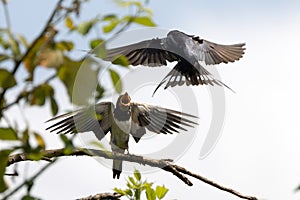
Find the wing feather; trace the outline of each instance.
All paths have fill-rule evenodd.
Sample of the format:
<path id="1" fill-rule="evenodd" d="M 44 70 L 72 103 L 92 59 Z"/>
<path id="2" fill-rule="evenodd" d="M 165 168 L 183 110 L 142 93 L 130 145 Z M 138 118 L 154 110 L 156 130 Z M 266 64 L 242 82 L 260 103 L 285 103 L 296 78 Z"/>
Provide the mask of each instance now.
<path id="1" fill-rule="evenodd" d="M 245 49 L 245 43 L 241 43 L 229 45 L 224 45 L 211 42 L 207 40 L 201 39 L 197 36 L 190 35 L 194 42 L 197 46 L 195 49 L 198 53 L 198 59 L 205 62 L 205 64 L 210 65 L 232 62 L 236 61 L 243 57 Z"/>
<path id="2" fill-rule="evenodd" d="M 141 128 L 146 129 L 155 133 L 171 134 L 175 133 L 179 133 L 180 129 L 181 130 L 187 131 L 187 129 L 183 127 L 192 127 L 197 124 L 197 123 L 187 118 L 197 118 L 197 117 L 189 114 L 173 110 L 151 105 L 137 103 L 131 102 L 131 108 L 133 128 L 133 132 Z"/>
<path id="3" fill-rule="evenodd" d="M 177 57 L 176 55 L 172 55 L 172 53 L 165 50 L 162 44 L 165 38 L 161 39 L 157 38 L 155 39 L 142 41 L 140 42 L 124 46 L 110 49 L 107 50 L 107 57 L 104 59 L 108 61 L 113 61 L 117 57 L 121 55 L 125 56 L 128 60 L 130 65 L 136 66 L 139 65 L 154 67 L 165 65 L 167 65 L 167 61 L 171 62 L 176 61 L 177 61 Z"/>
<path id="4" fill-rule="evenodd" d="M 87 132 L 92 131 L 100 141 L 104 137 L 107 132 L 110 131 L 112 122 L 112 117 L 111 113 L 115 106 L 110 102 L 103 102 L 91 107 L 85 108 L 72 112 L 55 117 L 47 121 L 48 122 L 56 120 L 61 120 L 45 129 L 50 131 L 50 132 L 67 134 L 70 133 L 70 134 L 83 132 Z"/>

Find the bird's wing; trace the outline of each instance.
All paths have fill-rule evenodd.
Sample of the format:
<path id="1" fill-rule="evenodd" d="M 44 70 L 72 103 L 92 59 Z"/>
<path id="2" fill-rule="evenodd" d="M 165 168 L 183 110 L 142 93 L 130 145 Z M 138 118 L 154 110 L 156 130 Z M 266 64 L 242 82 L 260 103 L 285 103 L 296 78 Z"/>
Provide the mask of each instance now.
<path id="1" fill-rule="evenodd" d="M 216 64 L 232 62 L 236 61 L 243 57 L 243 56 L 245 49 L 245 43 L 242 43 L 230 45 L 226 45 L 218 44 L 202 39 L 201 39 L 197 36 L 190 36 L 193 40 L 196 45 L 194 46 L 193 51 L 195 51 L 195 55 L 198 55 L 198 60 L 203 61 L 208 65 L 212 65 Z"/>
<path id="2" fill-rule="evenodd" d="M 186 127 L 193 127 L 193 125 L 197 125 L 197 123 L 187 118 L 198 118 L 192 115 L 177 111 L 157 106 L 150 105 L 131 102 L 131 111 L 132 119 L 131 134 L 134 136 L 136 141 L 145 134 L 145 128 L 155 133 L 161 133 L 166 134 L 171 133 L 169 134 L 177 133 L 181 130 L 187 131 Z M 144 132 L 141 132 L 142 134 L 139 133 L 140 130 L 144 130 Z"/>
<path id="3" fill-rule="evenodd" d="M 53 118 L 47 121 L 48 122 L 56 120 L 61 120 L 45 129 L 50 131 L 50 132 L 67 134 L 68 133 L 72 133 L 70 134 L 76 133 L 93 131 L 96 136 L 100 141 L 104 137 L 107 132 L 110 131 L 112 122 L 112 111 L 114 107 L 113 103 L 109 102 L 103 102 L 91 107 L 85 108 L 72 112 L 61 115 Z"/>
<path id="4" fill-rule="evenodd" d="M 128 60 L 130 65 L 137 66 L 137 65 L 141 65 L 153 67 L 165 65 L 167 65 L 167 61 L 172 62 L 177 60 L 177 56 L 174 54 L 165 50 L 162 44 L 164 42 L 165 38 L 159 39 L 158 37 L 157 39 L 147 40 L 121 47 L 110 49 L 107 50 L 107 56 L 104 60 L 111 61 L 112 61 L 121 55 L 125 56 Z"/>

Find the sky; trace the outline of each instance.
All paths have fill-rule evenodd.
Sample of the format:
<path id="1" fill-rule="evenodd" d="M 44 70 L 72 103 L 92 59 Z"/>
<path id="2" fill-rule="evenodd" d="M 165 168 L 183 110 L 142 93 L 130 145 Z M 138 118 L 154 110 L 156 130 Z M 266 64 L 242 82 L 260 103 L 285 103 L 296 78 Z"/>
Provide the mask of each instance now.
<path id="1" fill-rule="evenodd" d="M 240 61 L 231 64 L 207 67 L 211 72 L 216 68 L 223 82 L 231 86 L 236 92 L 235 94 L 225 89 L 225 119 L 217 144 L 206 158 L 199 158 L 201 148 L 205 141 L 214 114 L 219 111 L 214 111 L 209 90 L 205 88 L 192 88 L 196 95 L 196 104 L 181 105 L 183 97 L 174 95 L 173 90 L 158 93 L 156 97 L 152 99 L 142 90 L 137 89 L 133 95 L 135 101 L 155 103 L 174 108 L 183 108 L 189 112 L 200 116 L 199 126 L 194 129 L 191 142 L 181 150 L 181 154 L 176 156 L 176 163 L 221 184 L 232 188 L 244 194 L 256 196 L 261 199 L 278 200 L 286 199 L 291 200 L 299 199 L 300 194 L 293 191 L 300 183 L 300 174 L 299 143 L 300 139 L 299 126 L 300 100 L 299 89 L 300 81 L 298 77 L 300 70 L 299 65 L 300 5 L 300 1 L 257 1 L 188 1 L 174 2 L 164 0 L 158 1 L 151 0 L 149 6 L 153 11 L 155 21 L 160 29 L 164 30 L 177 29 L 187 33 L 197 35 L 211 41 L 227 44 L 233 43 L 246 42 L 246 53 Z M 125 187 L 125 172 L 120 180 L 113 180 L 111 169 L 93 159 L 75 157 L 62 159 L 38 179 L 33 191 L 38 196 L 44 199 L 72 199 L 102 192 L 109 191 L 114 187 Z M 147 168 L 147 172 L 143 177 L 158 184 L 163 184 L 170 189 L 165 199 L 191 199 L 195 198 L 233 200 L 238 198 L 191 178 L 194 185 L 190 188 L 178 180 L 172 175 L 161 170 L 151 170 Z M 17 32 L 24 32 L 29 37 L 37 33 L 40 29 L 55 3 L 54 1 L 18 1 L 12 0 L 9 7 L 11 11 L 13 28 Z M 132 153 L 145 154 L 160 152 L 163 158 L 162 145 L 167 145 L 176 140 L 176 136 L 164 136 L 151 138 L 151 134 L 148 139 L 140 144 L 132 144 Z M 107 0 L 101 1 L 92 1 L 85 6 L 84 17 L 93 17 L 96 13 L 115 8 L 114 4 Z M 43 131 L 46 126 L 43 122 L 51 116 L 49 112 L 38 108 L 32 108 L 29 115 L 36 119 L 30 123 L 33 129 Z M 57 137 L 45 132 L 49 148 L 58 148 L 62 146 Z M 19 168 L 24 169 L 29 167 L 32 171 L 25 173 L 29 176 L 45 163 L 24 163 Z M 80 50 L 85 48 L 83 38 L 76 38 Z M 91 134 L 85 134 L 78 143 L 94 138 Z M 135 68 L 137 74 L 150 73 L 149 69 L 141 69 Z M 59 100 L 67 109 L 72 108 L 65 99 Z M 149 77 L 154 81 L 159 81 L 162 77 Z M 13 115 L 13 108 L 11 117 L 21 118 Z M 145 169 L 137 165 L 137 169 Z M 4 22 L 1 15 L 0 23 Z M 178 149 L 182 148 L 178 143 Z M 186 87 L 182 90 L 188 91 Z M 165 100 L 170 97 L 174 99 Z M 34 8 L 34 12 L 29 11 Z"/>

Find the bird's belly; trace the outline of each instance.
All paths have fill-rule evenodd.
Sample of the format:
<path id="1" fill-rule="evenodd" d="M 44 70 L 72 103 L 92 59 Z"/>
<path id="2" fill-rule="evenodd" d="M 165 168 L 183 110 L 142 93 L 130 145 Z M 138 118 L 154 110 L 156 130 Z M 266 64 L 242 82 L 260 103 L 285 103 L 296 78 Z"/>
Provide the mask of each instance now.
<path id="1" fill-rule="evenodd" d="M 115 119 L 115 122 L 119 129 L 123 132 L 127 134 L 129 134 L 131 129 L 131 118 L 128 119 L 130 120 L 120 121 L 119 121 Z"/>
<path id="2" fill-rule="evenodd" d="M 128 149 L 129 133 L 130 133 L 131 125 L 131 119 L 129 120 L 123 121 L 119 121 L 115 119 L 114 124 L 112 127 L 111 134 L 111 139 L 110 143 L 111 145 L 111 149 L 114 151 L 120 152 L 124 152 L 124 150 Z"/>

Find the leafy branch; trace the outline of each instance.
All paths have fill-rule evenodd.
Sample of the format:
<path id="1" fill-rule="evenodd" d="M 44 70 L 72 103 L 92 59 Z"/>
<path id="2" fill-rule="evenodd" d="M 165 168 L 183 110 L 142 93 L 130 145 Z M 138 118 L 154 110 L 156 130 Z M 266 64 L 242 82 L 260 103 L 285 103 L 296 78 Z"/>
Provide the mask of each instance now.
<path id="1" fill-rule="evenodd" d="M 16 61 L 12 71 L 11 74 L 14 75 L 20 66 L 20 65 L 30 53 L 32 50 L 40 40 L 47 32 L 55 16 L 60 9 L 61 5 L 63 1 L 64 0 L 59 0 L 56 6 L 46 23 L 44 27 L 38 36 L 32 43 L 30 46 L 19 60 Z M 0 102 L 2 102 L 4 98 L 5 94 L 7 90 L 7 88 L 5 88 L 0 95 Z M 2 1 L 4 5 L 5 5 L 4 1 Z M 7 15 L 8 17 L 8 14 Z M 1 111 L 2 113 L 2 110 Z"/>

